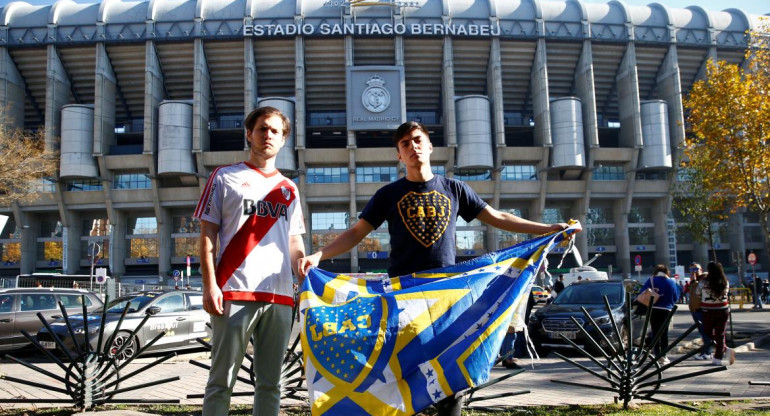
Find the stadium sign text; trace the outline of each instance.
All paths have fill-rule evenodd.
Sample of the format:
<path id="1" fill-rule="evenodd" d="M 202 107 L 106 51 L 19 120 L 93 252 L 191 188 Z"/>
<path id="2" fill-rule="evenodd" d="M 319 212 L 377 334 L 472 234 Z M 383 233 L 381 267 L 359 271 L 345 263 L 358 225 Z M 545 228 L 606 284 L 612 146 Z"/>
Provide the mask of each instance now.
<path id="1" fill-rule="evenodd" d="M 468 25 L 419 23 L 412 24 L 392 23 L 375 24 L 367 23 L 357 23 L 335 24 L 323 23 L 319 25 L 305 24 L 269 24 L 243 25 L 243 36 L 263 37 L 307 35 L 337 36 L 342 35 L 426 35 L 430 36 L 437 35 L 444 35 L 478 37 L 500 36 L 500 29 L 499 25 L 481 24 L 466 24 Z"/>

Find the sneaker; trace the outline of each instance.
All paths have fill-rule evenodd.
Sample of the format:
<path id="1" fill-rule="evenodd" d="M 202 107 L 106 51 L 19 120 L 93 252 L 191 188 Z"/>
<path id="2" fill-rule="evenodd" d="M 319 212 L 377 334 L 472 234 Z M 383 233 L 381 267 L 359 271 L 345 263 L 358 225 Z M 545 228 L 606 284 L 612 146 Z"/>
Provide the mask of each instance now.
<path id="1" fill-rule="evenodd" d="M 670 363 L 670 361 L 665 355 L 658 360 L 659 364 L 664 365 L 666 365 Z"/>
<path id="2" fill-rule="evenodd" d="M 729 365 L 733 365 L 735 362 L 735 350 L 731 348 L 727 348 L 725 352 L 728 358 L 728 361 Z"/>
<path id="3" fill-rule="evenodd" d="M 694 359 L 697 360 L 709 360 L 712 358 L 710 354 L 703 352 L 705 353 L 698 354 L 694 356 Z"/>
<path id="4" fill-rule="evenodd" d="M 713 358 L 712 360 L 712 364 L 716 366 L 723 366 L 722 360 L 721 359 Z"/>

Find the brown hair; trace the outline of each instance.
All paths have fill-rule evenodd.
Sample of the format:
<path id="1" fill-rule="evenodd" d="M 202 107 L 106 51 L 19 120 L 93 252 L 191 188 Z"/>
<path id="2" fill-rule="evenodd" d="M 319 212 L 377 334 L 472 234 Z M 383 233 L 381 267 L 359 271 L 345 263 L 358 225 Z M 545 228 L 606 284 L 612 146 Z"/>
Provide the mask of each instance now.
<path id="1" fill-rule="evenodd" d="M 654 267 L 653 272 L 654 275 L 660 272 L 664 272 L 666 276 L 670 276 L 670 271 L 668 267 L 663 264 L 659 264 Z"/>
<path id="2" fill-rule="evenodd" d="M 727 279 L 724 273 L 723 267 L 721 263 L 712 261 L 707 264 L 708 275 L 706 276 L 705 283 L 713 294 L 723 296 L 728 285 Z"/>
<path id="3" fill-rule="evenodd" d="M 288 137 L 291 131 L 291 124 L 289 120 L 281 111 L 274 107 L 268 106 L 264 106 L 256 109 L 250 112 L 245 119 L 244 125 L 248 133 L 254 129 L 257 120 L 261 117 L 277 116 L 281 118 L 283 127 L 283 136 L 284 138 Z"/>
<path id="4" fill-rule="evenodd" d="M 408 121 L 401 124 L 394 133 L 392 141 L 394 146 L 398 148 L 398 142 L 406 135 L 414 130 L 419 130 L 429 137 L 428 129 L 422 124 L 418 122 L 414 121 Z"/>

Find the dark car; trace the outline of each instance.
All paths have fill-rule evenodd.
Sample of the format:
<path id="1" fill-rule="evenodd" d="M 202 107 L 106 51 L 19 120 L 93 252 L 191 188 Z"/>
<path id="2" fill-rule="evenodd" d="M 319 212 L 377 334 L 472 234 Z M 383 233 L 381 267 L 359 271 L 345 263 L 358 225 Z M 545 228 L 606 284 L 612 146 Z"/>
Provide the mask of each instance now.
<path id="1" fill-rule="evenodd" d="M 619 347 L 618 341 L 603 299 L 606 295 L 610 304 L 612 313 L 623 337 L 623 343 L 626 344 L 628 328 L 625 323 L 626 309 L 625 305 L 626 285 L 623 281 L 606 280 L 602 281 L 593 281 L 577 282 L 568 286 L 549 304 L 539 309 L 530 316 L 528 330 L 534 344 L 541 355 L 545 355 L 553 348 L 573 348 L 561 336 L 568 338 L 580 346 L 593 349 L 571 318 L 576 318 L 579 324 L 600 343 L 602 348 L 608 347 L 601 336 L 581 311 L 581 306 L 585 308 L 614 346 Z M 639 339 L 644 318 L 632 314 L 632 325 L 635 341 Z"/>
<path id="2" fill-rule="evenodd" d="M 0 290 L 0 350 L 10 350 L 23 348 L 31 344 L 21 332 L 23 330 L 34 336 L 43 325 L 36 313 L 41 313 L 49 324 L 63 316 L 58 303 L 62 303 L 68 314 L 82 313 L 82 300 L 85 295 L 86 308 L 90 311 L 100 308 L 103 304 L 100 298 L 95 294 L 86 290 L 51 288 L 20 288 Z"/>
<path id="3" fill-rule="evenodd" d="M 115 331 L 122 312 L 128 303 L 129 308 L 125 318 L 121 324 L 112 347 L 111 353 L 116 353 L 123 344 L 130 344 L 118 358 L 126 359 L 137 354 L 139 350 L 160 333 L 166 333 L 145 352 L 154 352 L 171 351 L 202 347 L 195 339 L 199 338 L 208 339 L 210 330 L 207 325 L 210 316 L 203 309 L 202 292 L 190 290 L 177 291 L 148 291 L 129 294 L 110 302 L 107 308 L 104 336 L 105 343 Z M 92 348 L 96 348 L 102 314 L 101 309 L 89 314 L 87 324 L 88 338 Z M 53 330 L 70 351 L 74 349 L 74 343 L 63 319 L 51 324 Z M 69 317 L 80 346 L 85 345 L 83 314 Z M 37 333 L 37 339 L 46 349 L 58 349 L 57 345 L 49 332 L 44 328 Z M 150 317 L 134 337 L 130 337 L 131 333 L 148 313 Z"/>

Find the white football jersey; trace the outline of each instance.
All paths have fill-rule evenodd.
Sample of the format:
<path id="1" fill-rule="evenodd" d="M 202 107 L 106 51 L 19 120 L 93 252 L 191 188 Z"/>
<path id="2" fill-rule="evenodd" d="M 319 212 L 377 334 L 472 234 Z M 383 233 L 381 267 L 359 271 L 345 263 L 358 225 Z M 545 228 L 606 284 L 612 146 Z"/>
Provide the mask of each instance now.
<path id="1" fill-rule="evenodd" d="M 216 263 L 216 279 L 225 300 L 247 300 L 293 305 L 293 285 L 289 246 L 289 236 L 303 234 L 305 230 L 297 186 L 277 170 L 265 174 L 248 161 L 220 167 L 211 174 L 194 214 L 196 218 L 219 225 L 219 251 Z"/>

